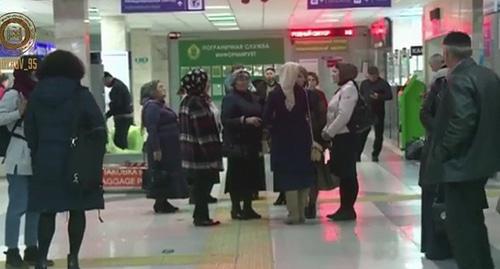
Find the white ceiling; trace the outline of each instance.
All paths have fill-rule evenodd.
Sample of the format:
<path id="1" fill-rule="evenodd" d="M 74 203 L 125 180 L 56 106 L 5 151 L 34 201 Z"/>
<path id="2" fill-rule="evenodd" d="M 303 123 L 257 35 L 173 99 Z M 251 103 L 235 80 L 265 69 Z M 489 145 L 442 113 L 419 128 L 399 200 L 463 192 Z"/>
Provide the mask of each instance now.
<path id="1" fill-rule="evenodd" d="M 422 6 L 433 0 L 393 0 L 393 8 L 385 8 L 350 9 L 334 10 L 307 10 L 307 0 L 269 0 L 265 5 L 259 0 L 253 0 L 248 4 L 242 4 L 240 0 L 205 0 L 207 7 L 228 7 L 221 9 L 208 9 L 204 12 L 188 13 L 129 14 L 125 15 L 129 28 L 151 28 L 154 33 L 167 33 L 171 31 L 188 32 L 219 31 L 207 18 L 205 14 L 222 13 L 234 13 L 238 26 L 242 30 L 278 30 L 294 28 L 318 28 L 336 26 L 368 25 L 379 18 L 385 17 L 418 16 L 422 14 Z M 11 11 L 17 11 L 25 13 L 33 19 L 38 27 L 49 28 L 53 26 L 52 8 L 53 0 L 0 0 L 0 14 Z M 102 16 L 112 16 L 121 15 L 120 0 L 89 0 L 89 7 L 96 7 Z"/>

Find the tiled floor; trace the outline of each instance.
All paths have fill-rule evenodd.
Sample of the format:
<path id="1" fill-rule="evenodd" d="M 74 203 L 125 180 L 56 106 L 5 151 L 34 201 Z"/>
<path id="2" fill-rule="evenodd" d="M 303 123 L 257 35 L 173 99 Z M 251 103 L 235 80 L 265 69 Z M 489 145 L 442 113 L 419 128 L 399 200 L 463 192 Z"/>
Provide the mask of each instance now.
<path id="1" fill-rule="evenodd" d="M 389 268 L 400 269 L 455 269 L 456 265 L 451 261 L 436 263 L 425 260 L 419 252 L 420 232 L 420 213 L 419 190 L 417 183 L 418 164 L 403 161 L 399 155 L 389 147 L 385 147 L 381 164 L 376 164 L 365 161 L 358 166 L 361 188 L 361 195 L 357 207 L 360 219 L 355 223 L 329 223 L 324 216 L 334 211 L 338 205 L 338 192 L 322 193 L 319 212 L 322 217 L 303 226 L 285 226 L 282 221 L 286 214 L 286 208 L 271 206 L 275 195 L 270 193 L 256 203 L 256 207 L 265 217 L 262 221 L 236 222 L 229 220 L 229 202 L 226 196 L 220 195 L 221 202 L 212 207 L 212 214 L 223 221 L 223 226 L 211 229 L 194 228 L 191 223 L 191 208 L 186 201 L 173 201 L 182 208 L 180 214 L 165 216 L 154 215 L 151 209 L 152 203 L 138 194 L 115 194 L 107 196 L 107 208 L 103 213 L 104 223 L 99 223 L 95 212 L 88 213 L 88 228 L 81 255 L 83 268 L 168 268 L 177 269 L 200 268 L 223 268 L 304 269 L 308 268 L 365 269 Z M 66 216 L 62 214 L 58 217 L 58 230 L 50 255 L 57 260 L 57 266 L 63 268 L 67 251 Z M 496 263 L 500 265 L 500 216 L 491 209 L 486 214 Z M 6 182 L 0 179 L 0 243 L 4 240 L 4 230 L 6 195 Z M 492 181 L 490 188 L 490 202 L 493 206 L 499 193 L 498 182 Z M 219 194 L 221 187 L 213 189 L 215 194 Z"/>

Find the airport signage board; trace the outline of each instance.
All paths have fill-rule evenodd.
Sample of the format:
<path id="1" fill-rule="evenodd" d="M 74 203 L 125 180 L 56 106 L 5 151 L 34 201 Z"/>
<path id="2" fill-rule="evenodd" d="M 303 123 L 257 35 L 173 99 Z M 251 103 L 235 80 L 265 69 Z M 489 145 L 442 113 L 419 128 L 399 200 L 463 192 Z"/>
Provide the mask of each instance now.
<path id="1" fill-rule="evenodd" d="M 201 66 L 224 65 L 232 65 L 236 63 L 251 64 L 271 64 L 284 62 L 284 42 L 282 38 L 269 38 L 265 39 L 252 39 L 230 40 L 203 40 L 181 41 L 179 43 L 180 66 Z"/>
<path id="2" fill-rule="evenodd" d="M 205 0 L 121 0 L 121 7 L 122 13 L 150 13 L 173 12 L 201 11 L 205 10 Z"/>
<path id="3" fill-rule="evenodd" d="M 391 7 L 391 0 L 308 0 L 308 9 L 331 9 L 352 8 L 356 8 L 379 7 Z"/>
<path id="4" fill-rule="evenodd" d="M 334 52 L 343 51 L 348 51 L 349 47 L 349 41 L 346 39 L 340 39 L 336 38 L 331 40 L 327 39 L 325 40 L 311 41 L 296 41 L 294 44 L 295 50 L 298 52 L 325 52 L 330 51 Z"/>

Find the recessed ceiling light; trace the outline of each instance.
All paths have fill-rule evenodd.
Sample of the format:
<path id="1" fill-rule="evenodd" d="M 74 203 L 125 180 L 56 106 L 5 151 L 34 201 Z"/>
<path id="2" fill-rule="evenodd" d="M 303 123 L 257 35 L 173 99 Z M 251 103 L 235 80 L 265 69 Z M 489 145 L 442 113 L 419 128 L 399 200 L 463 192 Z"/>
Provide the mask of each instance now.
<path id="1" fill-rule="evenodd" d="M 234 14 L 232 13 L 207 13 L 209 14 L 205 14 L 208 18 L 221 17 L 234 16 Z"/>
<path id="2" fill-rule="evenodd" d="M 230 9 L 232 8 L 228 5 L 215 5 L 213 6 L 206 6 L 205 9 L 208 10 L 219 10 L 226 9 Z"/>
<path id="3" fill-rule="evenodd" d="M 219 31 L 237 31 L 241 29 L 238 27 L 226 27 L 224 28 L 218 28 Z"/>
<path id="4" fill-rule="evenodd" d="M 333 23 L 338 22 L 341 20 L 339 19 L 334 18 L 330 18 L 328 19 L 318 19 L 314 22 L 319 23 Z"/>
<path id="5" fill-rule="evenodd" d="M 89 23 L 91 21 L 89 19 L 85 19 L 84 22 L 85 23 Z"/>
<path id="6" fill-rule="evenodd" d="M 335 18 L 339 19 L 344 17 L 345 16 L 344 13 L 323 13 L 321 16 L 321 18 Z"/>
<path id="7" fill-rule="evenodd" d="M 208 20 L 211 21 L 234 21 L 237 19 L 233 16 L 225 16 L 223 17 L 208 17 Z"/>
<path id="8" fill-rule="evenodd" d="M 233 21 L 234 22 L 213 22 L 212 24 L 215 26 L 236 26 L 238 25 L 237 22 Z"/>

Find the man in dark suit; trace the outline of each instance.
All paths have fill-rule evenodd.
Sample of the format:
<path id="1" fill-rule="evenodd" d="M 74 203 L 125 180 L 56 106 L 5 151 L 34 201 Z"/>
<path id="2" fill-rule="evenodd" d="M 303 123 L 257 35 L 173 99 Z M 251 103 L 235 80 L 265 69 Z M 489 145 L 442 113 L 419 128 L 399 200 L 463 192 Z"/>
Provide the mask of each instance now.
<path id="1" fill-rule="evenodd" d="M 126 149 L 128 146 L 128 132 L 130 127 L 133 123 L 133 111 L 132 100 L 130 92 L 126 85 L 118 79 L 113 77 L 110 73 L 106 72 L 104 74 L 104 83 L 106 87 L 111 88 L 109 96 L 110 97 L 109 110 L 106 114 L 106 118 L 114 117 L 115 132 L 114 137 L 114 142 L 116 146 L 122 149 Z"/>
<path id="2" fill-rule="evenodd" d="M 460 269 L 490 269 L 494 268 L 483 210 L 488 207 L 485 185 L 488 179 L 500 169 L 500 125 L 498 120 L 500 116 L 500 107 L 497 102 L 500 98 L 500 79 L 494 72 L 487 68 L 477 65 L 472 58 L 471 38 L 467 34 L 459 32 L 450 32 L 443 41 L 445 62 L 450 69 L 448 76 L 448 89 L 437 111 L 434 128 L 433 136 L 426 165 L 426 172 L 433 184 L 442 184 L 444 188 L 444 196 L 446 208 L 446 229 L 454 256 Z"/>

